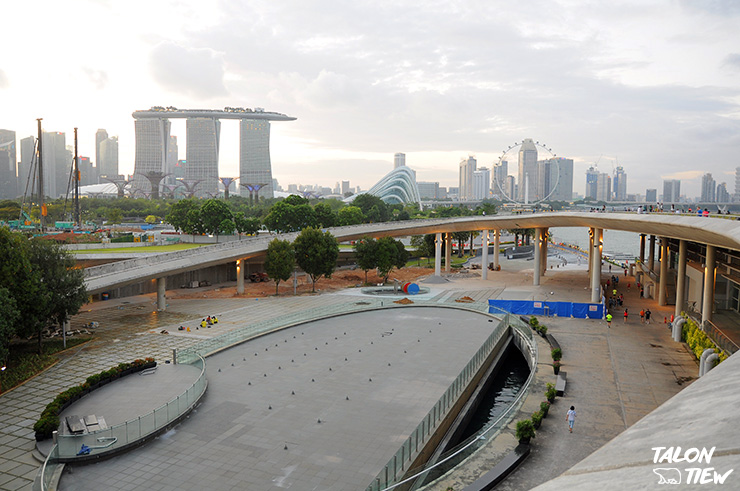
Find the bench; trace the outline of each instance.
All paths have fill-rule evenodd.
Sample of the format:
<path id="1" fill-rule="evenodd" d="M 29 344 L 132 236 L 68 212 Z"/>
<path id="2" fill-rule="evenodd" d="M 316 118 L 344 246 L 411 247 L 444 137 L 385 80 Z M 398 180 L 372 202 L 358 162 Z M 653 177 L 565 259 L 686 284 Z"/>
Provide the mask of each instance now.
<path id="1" fill-rule="evenodd" d="M 558 374 L 557 379 L 555 386 L 556 394 L 558 396 L 563 396 L 566 388 L 567 372 L 561 370 Z"/>
<path id="2" fill-rule="evenodd" d="M 530 448 L 529 444 L 519 444 L 513 451 L 508 454 L 492 469 L 486 473 L 470 485 L 464 488 L 464 491 L 489 491 L 506 478 L 530 453 Z"/>
<path id="3" fill-rule="evenodd" d="M 86 426 L 83 420 L 80 416 L 76 415 L 72 415 L 65 418 L 66 424 L 71 434 L 83 434 L 86 430 Z"/>

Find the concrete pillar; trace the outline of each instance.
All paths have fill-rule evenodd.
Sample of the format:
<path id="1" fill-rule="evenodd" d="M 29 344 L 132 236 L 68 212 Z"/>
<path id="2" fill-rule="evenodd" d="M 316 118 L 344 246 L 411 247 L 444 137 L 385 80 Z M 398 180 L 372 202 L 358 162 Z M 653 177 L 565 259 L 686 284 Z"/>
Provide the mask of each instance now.
<path id="1" fill-rule="evenodd" d="M 712 314 L 714 298 L 715 277 L 716 259 L 716 251 L 714 246 L 707 245 L 705 263 L 704 282 L 704 286 L 702 308 L 702 327 L 708 321 L 712 321 Z"/>
<path id="2" fill-rule="evenodd" d="M 668 251 L 668 239 L 662 236 L 660 245 L 661 249 L 660 272 L 659 282 L 658 301 L 658 306 L 666 306 L 666 291 L 668 271 L 669 259 L 670 255 Z"/>
<path id="3" fill-rule="evenodd" d="M 685 287 L 686 265 L 687 246 L 685 240 L 679 240 L 679 246 L 677 274 L 676 299 L 674 317 L 677 319 L 681 314 L 685 300 Z"/>
<path id="4" fill-rule="evenodd" d="M 441 260 L 442 252 L 441 254 L 442 244 L 442 233 L 437 233 L 435 237 L 435 276 L 441 276 Z"/>
<path id="5" fill-rule="evenodd" d="M 162 311 L 166 310 L 166 300 L 165 296 L 166 288 L 166 278 L 162 277 L 157 279 L 157 310 Z"/>
<path id="6" fill-rule="evenodd" d="M 649 251 L 648 266 L 650 271 L 654 271 L 654 269 L 655 263 L 654 265 L 655 257 L 655 244 L 656 238 L 653 234 L 650 237 L 649 247 Z"/>
<path id="7" fill-rule="evenodd" d="M 541 274 L 544 276 L 546 273 L 548 265 L 547 257 L 548 247 L 548 236 L 549 228 L 543 228 L 541 236 Z"/>
<path id="8" fill-rule="evenodd" d="M 237 294 L 244 294 L 245 288 L 244 277 L 243 264 L 244 260 L 240 259 L 236 261 L 236 266 L 237 288 Z"/>
<path id="9" fill-rule="evenodd" d="M 541 255 L 542 251 L 541 244 L 541 240 L 542 228 L 536 228 L 534 235 L 534 259 L 533 282 L 534 286 L 540 286 L 541 264 Z"/>
<path id="10" fill-rule="evenodd" d="M 488 262 L 488 252 L 489 248 L 488 246 L 489 230 L 483 230 L 481 240 L 482 244 L 481 273 L 481 280 L 487 280 Z"/>
<path id="11" fill-rule="evenodd" d="M 450 274 L 451 270 L 451 266 L 452 244 L 452 234 L 448 232 L 445 236 L 445 272 Z"/>
<path id="12" fill-rule="evenodd" d="M 499 249 L 500 251 L 500 229 L 496 229 L 494 232 L 494 267 L 497 271 L 500 266 L 499 258 L 500 254 Z"/>
<path id="13" fill-rule="evenodd" d="M 601 265 L 601 238 L 602 230 L 598 228 L 594 228 L 593 231 L 592 240 L 593 244 L 591 248 L 591 268 L 592 272 L 591 279 L 591 303 L 596 303 L 600 301 L 600 287 Z"/>
<path id="14" fill-rule="evenodd" d="M 644 234 L 640 234 L 640 246 L 639 259 L 640 263 L 644 263 L 645 259 L 645 241 L 646 235 Z"/>

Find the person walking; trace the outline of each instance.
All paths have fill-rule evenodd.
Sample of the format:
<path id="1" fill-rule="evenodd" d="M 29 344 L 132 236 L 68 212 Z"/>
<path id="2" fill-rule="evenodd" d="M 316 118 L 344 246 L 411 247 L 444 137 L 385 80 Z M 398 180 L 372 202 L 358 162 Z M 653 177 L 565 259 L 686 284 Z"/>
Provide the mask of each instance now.
<path id="1" fill-rule="evenodd" d="M 626 325 L 628 318 L 628 310 L 629 309 L 625 308 L 624 313 L 624 322 Z"/>
<path id="2" fill-rule="evenodd" d="M 644 324 L 645 318 L 645 310 L 643 309 L 642 308 L 639 314 L 640 316 L 640 320 L 641 324 Z"/>
<path id="3" fill-rule="evenodd" d="M 607 313 L 606 317 L 607 327 L 610 328 L 611 326 L 612 318 L 613 318 L 611 314 L 609 313 Z"/>
<path id="4" fill-rule="evenodd" d="M 571 406 L 566 415 L 566 421 L 568 422 L 569 428 L 569 432 L 572 433 L 576 415 L 575 407 Z"/>
<path id="5" fill-rule="evenodd" d="M 649 307 L 645 312 L 645 322 L 646 324 L 650 324 L 651 310 L 650 312 Z"/>

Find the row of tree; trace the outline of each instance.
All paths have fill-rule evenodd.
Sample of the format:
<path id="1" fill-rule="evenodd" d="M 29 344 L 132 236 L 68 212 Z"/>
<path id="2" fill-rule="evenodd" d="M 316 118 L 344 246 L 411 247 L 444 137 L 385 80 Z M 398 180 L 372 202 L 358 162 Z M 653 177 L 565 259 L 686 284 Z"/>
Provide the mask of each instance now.
<path id="1" fill-rule="evenodd" d="M 34 337 L 38 340 L 39 354 L 41 350 L 42 332 L 49 326 L 62 324 L 78 311 L 87 299 L 83 269 L 74 269 L 75 263 L 74 258 L 59 245 L 50 240 L 30 239 L 19 233 L 13 232 L 4 227 L 0 227 L 0 274 L 3 280 L 0 290 L 0 362 L 4 362 L 8 355 L 12 339 L 16 336 L 27 338 Z"/>

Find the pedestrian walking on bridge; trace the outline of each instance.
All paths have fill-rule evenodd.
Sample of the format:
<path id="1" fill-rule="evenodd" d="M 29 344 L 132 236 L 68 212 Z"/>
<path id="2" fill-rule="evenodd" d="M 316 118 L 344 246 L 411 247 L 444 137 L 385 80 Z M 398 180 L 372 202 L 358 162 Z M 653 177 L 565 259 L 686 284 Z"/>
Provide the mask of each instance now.
<path id="1" fill-rule="evenodd" d="M 609 313 L 607 313 L 606 317 L 607 327 L 609 328 L 611 327 L 611 323 L 613 318 L 611 314 Z"/>

